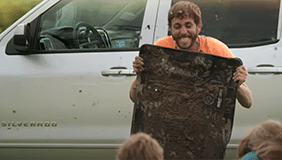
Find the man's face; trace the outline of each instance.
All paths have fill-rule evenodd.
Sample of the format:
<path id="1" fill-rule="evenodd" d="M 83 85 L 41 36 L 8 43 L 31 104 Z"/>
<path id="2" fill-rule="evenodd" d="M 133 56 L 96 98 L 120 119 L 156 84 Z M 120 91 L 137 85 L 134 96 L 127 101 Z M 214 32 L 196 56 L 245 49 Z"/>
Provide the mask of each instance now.
<path id="1" fill-rule="evenodd" d="M 172 34 L 172 36 L 176 43 L 179 48 L 179 49 L 188 50 L 192 47 L 196 40 L 199 33 L 201 29 L 201 24 L 197 25 L 195 23 L 193 19 L 188 16 L 185 16 L 183 19 L 177 18 L 176 17 L 172 19 L 171 23 L 171 27 L 170 25 L 169 28 Z"/>

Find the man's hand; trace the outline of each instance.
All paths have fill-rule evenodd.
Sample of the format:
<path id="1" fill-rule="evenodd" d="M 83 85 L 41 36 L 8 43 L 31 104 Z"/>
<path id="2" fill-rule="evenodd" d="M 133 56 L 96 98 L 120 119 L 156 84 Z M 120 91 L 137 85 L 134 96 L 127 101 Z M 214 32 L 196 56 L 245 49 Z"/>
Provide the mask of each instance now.
<path id="1" fill-rule="evenodd" d="M 136 56 L 134 61 L 133 62 L 133 68 L 136 74 L 137 72 L 137 74 L 143 71 L 144 70 L 143 65 L 144 65 L 143 60 L 144 59 L 138 56 Z"/>
<path id="2" fill-rule="evenodd" d="M 233 79 L 235 82 L 238 81 L 238 86 L 239 86 L 245 82 L 246 80 L 247 75 L 247 71 L 245 67 L 244 66 L 240 66 L 236 68 L 236 71 L 233 75 Z"/>

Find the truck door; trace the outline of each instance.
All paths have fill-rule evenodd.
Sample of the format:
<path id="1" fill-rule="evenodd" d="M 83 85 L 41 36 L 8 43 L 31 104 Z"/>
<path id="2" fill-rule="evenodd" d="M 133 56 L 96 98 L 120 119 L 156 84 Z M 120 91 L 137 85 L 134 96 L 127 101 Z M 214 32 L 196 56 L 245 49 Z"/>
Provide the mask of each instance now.
<path id="1" fill-rule="evenodd" d="M 281 36 L 281 0 L 246 0 L 242 1 L 232 0 L 222 0 L 218 1 L 204 0 L 189 0 L 199 6 L 201 10 L 203 26 L 200 35 L 213 37 L 225 43 L 231 50 L 234 55 L 242 60 L 244 65 L 247 69 L 249 74 L 246 83 L 252 92 L 254 102 L 250 109 L 243 108 L 238 102 L 236 105 L 233 129 L 231 139 L 226 152 L 226 159 L 236 159 L 236 149 L 240 141 L 250 130 L 254 125 L 268 119 L 275 119 L 282 120 L 281 100 L 282 88 L 281 82 L 282 80 L 282 56 L 281 51 L 282 47 Z M 180 0 L 167 0 L 160 3 L 159 12 L 157 19 L 157 26 L 154 38 L 154 42 L 163 37 L 168 35 L 167 17 L 169 8 Z"/>
<path id="2" fill-rule="evenodd" d="M 24 24 L 29 23 L 26 27 L 29 31 L 30 41 L 26 42 L 31 46 L 29 50 L 23 52 L 15 49 L 12 37 L 13 29 L 6 36 L 1 38 L 1 51 L 0 76 L 0 103 L 1 108 L 0 145 L 0 156 L 9 159 L 19 158 L 24 159 L 38 159 L 43 157 L 47 159 L 85 159 L 89 158 L 100 159 L 114 159 L 115 151 L 122 141 L 129 136 L 132 118 L 133 104 L 129 98 L 129 90 L 131 83 L 135 77 L 132 66 L 133 59 L 139 52 L 139 46 L 145 43 L 152 44 L 158 1 L 146 0 L 62 0 L 49 8 L 43 7 L 38 9 L 47 9 L 40 15 L 35 15 L 39 11 L 30 12 L 18 22 Z"/>

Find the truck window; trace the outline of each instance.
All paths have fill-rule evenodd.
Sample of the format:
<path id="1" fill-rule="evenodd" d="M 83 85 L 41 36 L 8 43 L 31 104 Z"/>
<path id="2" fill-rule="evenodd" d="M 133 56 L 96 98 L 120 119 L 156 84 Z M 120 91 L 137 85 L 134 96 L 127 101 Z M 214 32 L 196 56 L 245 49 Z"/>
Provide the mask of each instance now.
<path id="1" fill-rule="evenodd" d="M 147 0 L 94 0 L 64 0 L 43 14 L 40 23 L 40 50 L 57 50 L 80 49 L 98 49 L 121 48 L 138 48 L 139 44 L 139 38 L 144 15 L 145 8 Z"/>
<path id="2" fill-rule="evenodd" d="M 246 45 L 259 44 L 265 42 L 275 41 L 280 37 L 277 37 L 278 23 L 280 0 L 188 0 L 197 4 L 200 8 L 202 13 L 202 17 L 203 25 L 200 35 L 210 36 L 219 39 L 230 47 L 237 47 Z M 172 5 L 179 1 L 180 0 L 172 0 Z"/>

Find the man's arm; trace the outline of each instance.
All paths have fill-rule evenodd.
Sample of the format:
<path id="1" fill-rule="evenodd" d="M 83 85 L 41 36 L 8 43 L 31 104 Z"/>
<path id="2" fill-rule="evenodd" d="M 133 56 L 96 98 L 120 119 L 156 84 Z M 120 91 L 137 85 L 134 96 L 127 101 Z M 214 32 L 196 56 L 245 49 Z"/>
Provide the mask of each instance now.
<path id="1" fill-rule="evenodd" d="M 130 90 L 130 94 L 129 92 L 130 95 L 130 100 L 131 98 L 132 102 L 135 102 L 136 90 L 137 79 L 134 79 L 134 80 L 131 85 Z"/>
<path id="2" fill-rule="evenodd" d="M 253 100 L 251 91 L 249 89 L 245 83 L 247 75 L 247 72 L 245 67 L 244 66 L 240 66 L 238 67 L 237 67 L 236 71 L 233 76 L 233 80 L 236 82 L 237 80 L 239 86 L 237 90 L 237 98 L 239 102 L 242 106 L 246 108 L 250 108 L 252 106 Z M 143 60 L 143 58 L 136 56 L 134 61 L 133 62 L 133 66 L 134 70 L 137 74 L 143 71 L 144 70 L 143 65 L 144 65 Z M 138 79 L 136 78 L 132 83 L 131 87 L 130 88 L 130 98 L 133 102 L 135 101 L 136 91 L 136 86 Z"/>
<path id="3" fill-rule="evenodd" d="M 136 56 L 134 61 L 133 62 L 133 68 L 136 74 L 137 74 L 143 71 L 144 70 L 143 65 L 144 65 L 143 60 L 144 59 L 138 56 Z M 135 102 L 136 90 L 136 83 L 137 85 L 138 78 L 136 78 L 132 83 L 130 89 L 130 99 L 134 102 Z"/>
<path id="4" fill-rule="evenodd" d="M 247 75 L 247 71 L 245 67 L 244 66 L 240 66 L 238 67 L 237 67 L 236 71 L 233 76 L 233 79 L 235 82 L 238 81 L 238 86 L 239 86 L 237 90 L 237 99 L 242 106 L 246 108 L 250 108 L 252 106 L 253 100 L 251 91 L 249 89 L 245 83 Z"/>
<path id="5" fill-rule="evenodd" d="M 246 108 L 250 108 L 252 105 L 253 101 L 252 94 L 248 87 L 245 83 L 244 83 L 240 85 L 237 90 L 237 99 L 242 106 Z"/>

